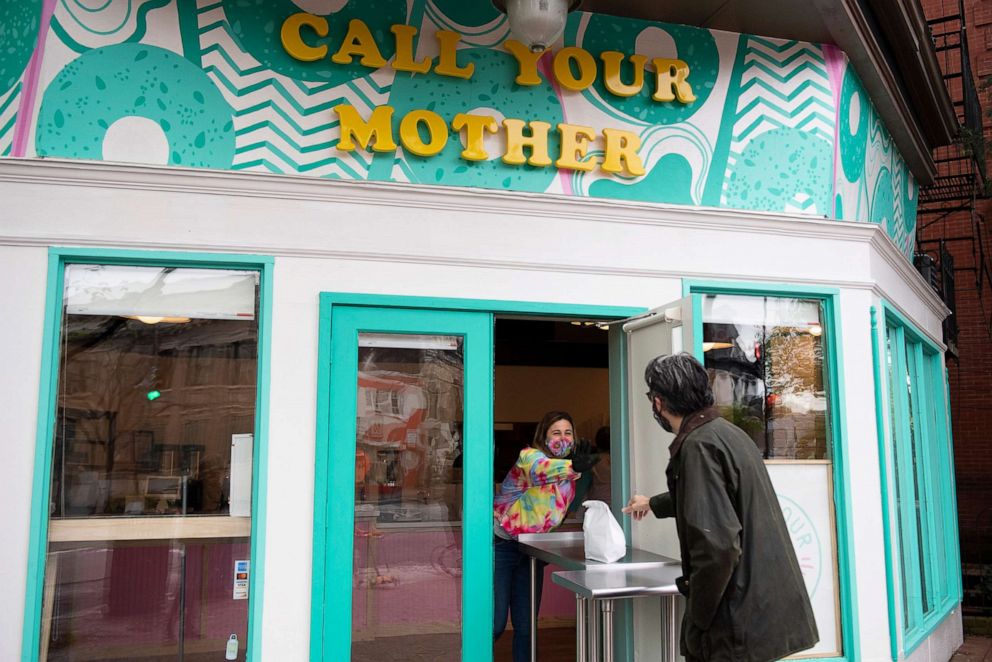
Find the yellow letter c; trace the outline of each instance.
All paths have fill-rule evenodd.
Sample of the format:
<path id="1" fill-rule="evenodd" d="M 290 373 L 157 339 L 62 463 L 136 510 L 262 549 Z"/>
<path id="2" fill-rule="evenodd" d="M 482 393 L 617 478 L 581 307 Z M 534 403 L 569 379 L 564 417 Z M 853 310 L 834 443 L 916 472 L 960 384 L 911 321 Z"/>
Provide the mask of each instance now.
<path id="1" fill-rule="evenodd" d="M 287 53 L 295 59 L 306 62 L 316 61 L 325 57 L 328 51 L 327 44 L 315 47 L 309 45 L 304 42 L 300 34 L 302 26 L 307 26 L 313 29 L 319 37 L 326 37 L 329 32 L 329 25 L 326 18 L 301 12 L 292 15 L 286 19 L 282 26 L 280 35 L 282 44 Z"/>

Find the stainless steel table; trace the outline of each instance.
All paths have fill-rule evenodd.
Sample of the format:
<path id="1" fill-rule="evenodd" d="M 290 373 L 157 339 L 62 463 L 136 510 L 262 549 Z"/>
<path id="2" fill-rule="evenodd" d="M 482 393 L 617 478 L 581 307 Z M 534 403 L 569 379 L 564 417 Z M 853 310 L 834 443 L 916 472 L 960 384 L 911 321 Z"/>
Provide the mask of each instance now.
<path id="1" fill-rule="evenodd" d="M 628 548 L 626 556 L 614 563 L 607 564 L 585 559 L 584 536 L 582 531 L 542 534 L 523 534 L 519 536 L 520 551 L 530 556 L 531 573 L 530 600 L 531 608 L 530 618 L 531 626 L 530 655 L 532 662 L 537 662 L 537 611 L 536 596 L 538 576 L 536 563 L 540 560 L 563 568 L 564 572 L 553 573 L 553 581 L 572 590 L 569 585 L 562 584 L 555 576 L 585 571 L 590 573 L 623 568 L 625 572 L 644 571 L 664 567 L 671 568 L 674 573 L 671 586 L 674 590 L 674 577 L 681 575 L 681 564 L 677 560 L 637 548 Z M 607 660 L 612 660 L 612 600 L 621 597 L 636 597 L 632 594 L 607 598 L 584 596 L 575 590 L 577 598 L 577 659 L 583 662 L 598 660 L 600 644 L 600 614 L 606 601 L 610 610 L 610 628 L 603 640 L 609 639 L 610 643 Z M 666 617 L 666 625 L 675 620 L 674 609 L 670 609 Z M 662 592 L 642 594 L 645 595 L 666 595 Z M 672 593 L 670 601 L 674 607 L 675 595 Z M 589 658 L 590 650 L 595 657 Z M 666 645 L 671 644 L 668 636 Z M 669 658 L 670 662 L 674 662 L 675 658 Z"/>
<path id="2" fill-rule="evenodd" d="M 677 658 L 678 629 L 676 619 L 678 589 L 675 582 L 682 572 L 680 563 L 669 563 L 663 565 L 631 568 L 623 565 L 604 564 L 584 570 L 554 572 L 552 576 L 553 582 L 575 593 L 577 597 L 577 662 L 613 662 L 613 600 L 651 596 L 662 597 L 663 617 L 663 642 L 665 653 L 665 662 L 675 662 Z M 600 643 L 598 636 L 594 637 L 590 633 L 601 633 L 602 656 L 599 649 Z M 593 621 L 591 625 L 588 621 L 591 612 Z"/>

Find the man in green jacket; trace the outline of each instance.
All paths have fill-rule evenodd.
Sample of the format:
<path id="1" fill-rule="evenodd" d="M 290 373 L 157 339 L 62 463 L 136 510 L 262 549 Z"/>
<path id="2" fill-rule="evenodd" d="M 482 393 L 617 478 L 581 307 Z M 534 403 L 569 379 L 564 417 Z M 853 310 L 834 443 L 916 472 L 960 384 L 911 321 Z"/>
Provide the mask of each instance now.
<path id="1" fill-rule="evenodd" d="M 658 518 L 675 517 L 684 572 L 677 585 L 686 598 L 680 649 L 687 661 L 765 662 L 782 658 L 814 646 L 819 639 L 810 602 L 782 512 L 758 448 L 746 433 L 720 417 L 713 407 L 713 398 L 705 368 L 688 353 L 658 357 L 649 363 L 644 373 L 654 417 L 662 428 L 677 435 L 669 447 L 670 458 L 666 473 L 669 492 L 650 497 L 634 495 L 623 510 L 639 521 L 650 511 Z"/>

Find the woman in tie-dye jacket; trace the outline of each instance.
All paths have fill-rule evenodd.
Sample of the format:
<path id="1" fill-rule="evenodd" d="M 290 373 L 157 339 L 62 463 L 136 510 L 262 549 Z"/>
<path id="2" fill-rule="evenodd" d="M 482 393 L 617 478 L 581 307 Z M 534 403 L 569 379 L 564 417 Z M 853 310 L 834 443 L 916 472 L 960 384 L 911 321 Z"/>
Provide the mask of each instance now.
<path id="1" fill-rule="evenodd" d="M 573 420 L 567 412 L 553 411 L 546 413 L 537 428 L 532 445 L 522 450 L 515 464 L 507 474 L 495 499 L 494 515 L 495 555 L 494 586 L 495 590 L 494 639 L 498 638 L 505 629 L 508 611 L 513 624 L 513 662 L 529 661 L 530 619 L 530 559 L 518 549 L 517 536 L 523 533 L 547 533 L 562 523 L 575 496 L 575 484 L 582 472 L 588 470 L 598 458 L 587 453 L 573 453 L 575 442 Z M 544 565 L 540 562 L 536 598 L 539 609 Z"/>

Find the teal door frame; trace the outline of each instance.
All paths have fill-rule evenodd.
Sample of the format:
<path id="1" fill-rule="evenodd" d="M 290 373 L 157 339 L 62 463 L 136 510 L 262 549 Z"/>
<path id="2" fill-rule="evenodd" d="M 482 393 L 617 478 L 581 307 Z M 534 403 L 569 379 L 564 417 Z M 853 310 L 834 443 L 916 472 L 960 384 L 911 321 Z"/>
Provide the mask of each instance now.
<path id="1" fill-rule="evenodd" d="M 315 662 L 326 659 L 349 660 L 351 655 L 352 553 L 354 462 L 331 462 L 332 457 L 352 457 L 355 443 L 355 399 L 357 392 L 357 332 L 362 331 L 456 335 L 465 337 L 465 438 L 470 427 L 488 430 L 478 438 L 488 440 L 484 453 L 471 454 L 466 442 L 463 475 L 483 475 L 485 480 L 464 483 L 465 525 L 463 590 L 465 595 L 492 595 L 492 519 L 491 510 L 493 371 L 493 320 L 496 315 L 525 315 L 574 319 L 622 319 L 644 312 L 644 308 L 510 301 L 417 297 L 344 293 L 321 293 L 320 298 L 317 401 L 310 659 Z M 492 661 L 492 601 L 473 599 L 463 613 L 463 659 L 482 662 Z M 614 363 L 621 335 L 611 330 L 611 417 L 614 427 L 625 418 L 616 407 L 625 405 L 623 363 Z M 614 488 L 626 489 L 626 483 L 614 476 Z M 477 376 L 487 374 L 488 380 L 478 381 Z"/>
<path id="2" fill-rule="evenodd" d="M 245 649 L 247 661 L 260 659 L 262 626 L 265 535 L 266 531 L 270 361 L 271 351 L 271 328 L 274 260 L 271 256 L 252 255 L 62 247 L 50 247 L 48 256 L 47 285 L 43 336 L 28 554 L 28 561 L 21 654 L 21 662 L 34 662 L 39 656 L 45 562 L 48 546 L 49 515 L 47 506 L 51 489 L 51 469 L 57 400 L 60 330 L 62 315 L 65 266 L 72 264 L 253 270 L 259 272 L 259 328 L 255 428 L 253 451 L 254 474 L 252 483 L 248 636 Z"/>

